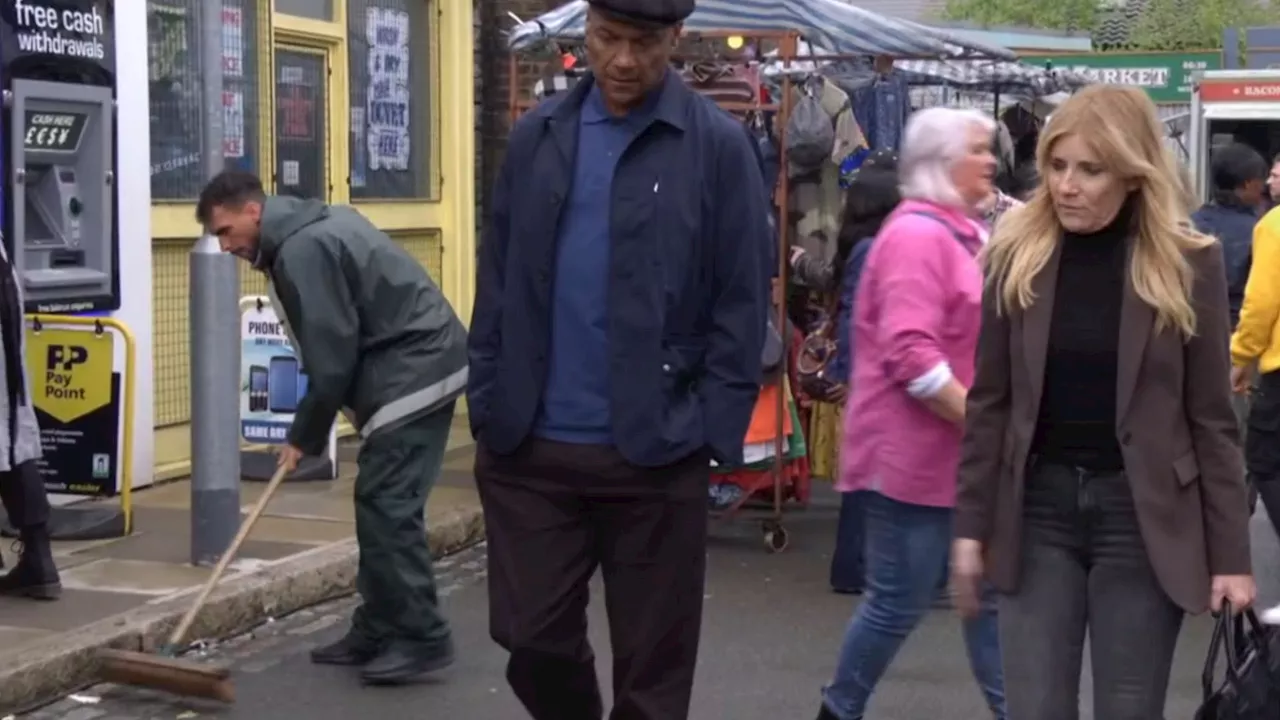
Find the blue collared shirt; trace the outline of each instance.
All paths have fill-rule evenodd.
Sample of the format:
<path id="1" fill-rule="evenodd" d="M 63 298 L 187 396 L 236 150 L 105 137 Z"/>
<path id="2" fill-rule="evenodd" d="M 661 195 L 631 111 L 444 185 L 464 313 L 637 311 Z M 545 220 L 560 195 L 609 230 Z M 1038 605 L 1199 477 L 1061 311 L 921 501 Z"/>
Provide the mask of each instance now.
<path id="1" fill-rule="evenodd" d="M 609 347 L 607 327 L 610 251 L 610 211 L 613 174 L 620 156 L 651 119 L 653 100 L 623 117 L 612 116 L 605 107 L 598 85 L 593 85 L 582 106 L 571 191 L 558 228 L 551 324 L 551 342 L 547 383 L 534 435 L 547 439 L 576 444 L 612 444 L 609 392 Z"/>

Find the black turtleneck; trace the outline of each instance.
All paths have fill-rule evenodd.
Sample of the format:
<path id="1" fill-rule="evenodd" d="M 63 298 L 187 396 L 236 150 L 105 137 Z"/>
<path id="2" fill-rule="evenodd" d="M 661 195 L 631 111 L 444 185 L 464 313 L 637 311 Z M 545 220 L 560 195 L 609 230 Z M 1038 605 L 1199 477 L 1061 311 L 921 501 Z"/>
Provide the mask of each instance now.
<path id="1" fill-rule="evenodd" d="M 1123 470 L 1123 462 L 1116 434 L 1116 412 L 1118 345 L 1125 278 L 1126 242 L 1130 214 L 1126 208 L 1105 228 L 1090 234 L 1065 233 L 1063 240 L 1046 359 L 1044 386 L 1032 451 L 1044 460 L 1098 471 Z"/>

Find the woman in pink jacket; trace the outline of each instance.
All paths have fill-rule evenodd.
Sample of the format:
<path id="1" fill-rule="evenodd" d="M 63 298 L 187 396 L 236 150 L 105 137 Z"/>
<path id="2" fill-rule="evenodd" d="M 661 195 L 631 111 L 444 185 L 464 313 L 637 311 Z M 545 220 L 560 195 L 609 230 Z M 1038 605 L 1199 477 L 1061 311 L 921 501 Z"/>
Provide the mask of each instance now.
<path id="1" fill-rule="evenodd" d="M 913 115 L 908 123 L 899 163 L 903 201 L 885 223 L 870 250 L 853 307 L 854 358 L 844 424 L 839 491 L 865 490 L 867 598 L 857 609 L 847 629 L 832 682 L 824 688 L 820 720 L 860 720 L 875 687 L 906 638 L 929 609 L 946 570 L 967 387 L 973 379 L 983 283 L 976 257 L 988 234 L 978 215 L 993 191 L 996 162 L 990 148 L 994 121 L 978 112 L 933 107 Z M 1003 684 L 993 605 L 965 625 L 971 668 L 995 718 L 1005 720 Z"/>

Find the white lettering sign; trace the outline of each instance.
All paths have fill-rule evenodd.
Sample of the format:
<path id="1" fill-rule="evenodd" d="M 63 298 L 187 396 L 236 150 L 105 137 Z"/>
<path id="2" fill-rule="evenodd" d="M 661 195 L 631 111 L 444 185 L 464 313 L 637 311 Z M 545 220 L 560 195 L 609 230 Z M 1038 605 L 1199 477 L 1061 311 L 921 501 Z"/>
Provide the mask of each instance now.
<path id="1" fill-rule="evenodd" d="M 106 20 L 97 5 L 82 9 L 72 9 L 52 6 L 66 4 L 35 0 L 14 0 L 15 33 L 20 51 L 28 53 L 38 53 L 99 60 L 105 59 L 106 51 L 102 39 L 106 32 Z"/>
<path id="2" fill-rule="evenodd" d="M 1266 84 L 1262 85 L 1247 85 L 1243 86 L 1243 93 L 1246 97 L 1253 98 L 1267 98 L 1267 99 L 1280 97 L 1280 84 Z"/>
<path id="3" fill-rule="evenodd" d="M 1170 70 L 1166 67 L 1136 68 L 1100 68 L 1083 65 L 1078 65 L 1070 68 L 1070 70 L 1082 73 L 1095 83 L 1123 85 L 1158 89 L 1167 87 L 1170 80 Z"/>

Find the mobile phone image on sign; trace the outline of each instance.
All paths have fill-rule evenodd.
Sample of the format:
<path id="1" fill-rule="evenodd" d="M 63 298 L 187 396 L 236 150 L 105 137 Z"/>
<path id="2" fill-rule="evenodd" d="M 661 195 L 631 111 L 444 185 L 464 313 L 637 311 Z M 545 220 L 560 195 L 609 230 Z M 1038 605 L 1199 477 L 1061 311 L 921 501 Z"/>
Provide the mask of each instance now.
<path id="1" fill-rule="evenodd" d="M 268 401 L 268 368 L 263 366 L 255 365 L 250 367 L 249 374 L 249 394 L 248 399 L 250 412 L 261 412 L 267 409 Z"/>
<path id="2" fill-rule="evenodd" d="M 291 414 L 297 410 L 298 394 L 299 363 L 295 358 L 286 356 L 277 356 L 271 358 L 269 365 L 268 393 L 270 413 Z"/>

